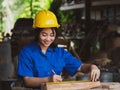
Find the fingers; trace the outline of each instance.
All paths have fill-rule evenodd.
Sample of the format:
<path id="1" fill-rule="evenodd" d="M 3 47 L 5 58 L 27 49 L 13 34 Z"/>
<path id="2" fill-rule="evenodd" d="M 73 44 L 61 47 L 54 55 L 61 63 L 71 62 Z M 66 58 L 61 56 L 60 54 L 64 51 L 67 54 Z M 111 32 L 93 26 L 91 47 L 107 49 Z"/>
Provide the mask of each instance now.
<path id="1" fill-rule="evenodd" d="M 91 70 L 91 81 L 97 81 L 99 79 L 100 75 L 100 70 L 97 68 L 93 68 L 95 69 Z"/>
<path id="2" fill-rule="evenodd" d="M 92 71 L 91 74 L 91 81 L 95 81 L 95 75 Z"/>
<path id="3" fill-rule="evenodd" d="M 92 72 L 91 75 L 91 81 L 93 81 L 93 82 L 98 80 L 99 78 L 99 74 L 95 72 Z"/>
<path id="4" fill-rule="evenodd" d="M 53 82 L 62 82 L 62 77 L 59 75 L 54 74 L 53 77 Z"/>

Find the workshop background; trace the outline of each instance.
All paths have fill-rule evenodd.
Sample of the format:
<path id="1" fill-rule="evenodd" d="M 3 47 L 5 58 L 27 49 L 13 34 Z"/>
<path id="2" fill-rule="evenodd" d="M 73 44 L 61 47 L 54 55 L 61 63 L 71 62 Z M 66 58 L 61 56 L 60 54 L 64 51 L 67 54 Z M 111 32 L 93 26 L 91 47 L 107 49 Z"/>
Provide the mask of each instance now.
<path id="1" fill-rule="evenodd" d="M 25 45 L 30 42 L 33 38 L 33 28 L 32 30 L 33 19 L 36 13 L 40 10 L 44 10 L 48 9 L 54 12 L 56 15 L 61 26 L 60 27 L 61 35 L 60 33 L 58 41 L 55 42 L 59 44 L 59 46 L 60 46 L 65 48 L 71 52 L 74 56 L 78 58 L 82 61 L 86 63 L 91 63 L 95 64 L 99 67 L 101 71 L 101 75 L 100 80 L 102 82 L 120 82 L 120 0 L 0 0 L 0 90 L 14 90 L 10 88 L 17 86 L 21 87 L 25 87 L 20 83 L 22 82 L 17 82 L 17 77 L 16 73 L 17 65 L 17 59 L 20 49 Z M 82 73 L 77 73 L 74 77 L 66 76 L 66 80 L 81 80 L 89 78 Z M 19 89 L 22 90 L 27 90 L 25 89 Z"/>

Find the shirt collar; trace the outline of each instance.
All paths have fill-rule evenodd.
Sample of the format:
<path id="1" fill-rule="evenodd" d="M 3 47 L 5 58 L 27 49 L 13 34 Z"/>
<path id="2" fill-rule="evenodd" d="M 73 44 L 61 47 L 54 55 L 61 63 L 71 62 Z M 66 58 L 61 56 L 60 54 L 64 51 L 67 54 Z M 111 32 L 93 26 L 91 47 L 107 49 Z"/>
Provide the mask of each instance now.
<path id="1" fill-rule="evenodd" d="M 41 50 L 41 49 L 38 44 L 37 42 L 33 41 L 32 41 L 29 43 L 33 46 L 31 48 L 33 52 L 40 50 Z M 48 47 L 47 52 L 54 52 L 55 50 L 55 48 Z"/>

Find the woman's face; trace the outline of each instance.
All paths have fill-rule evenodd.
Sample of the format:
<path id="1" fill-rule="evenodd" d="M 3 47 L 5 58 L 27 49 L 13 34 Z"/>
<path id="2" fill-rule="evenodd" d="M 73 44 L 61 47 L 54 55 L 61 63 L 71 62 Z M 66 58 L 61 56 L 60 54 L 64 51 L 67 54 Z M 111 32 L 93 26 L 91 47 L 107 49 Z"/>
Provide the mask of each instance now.
<path id="1" fill-rule="evenodd" d="M 48 48 L 55 39 L 56 35 L 56 34 L 55 30 L 53 30 L 50 28 L 45 28 L 44 30 L 43 28 L 39 35 L 40 46 L 41 45 L 43 46 L 41 47 L 45 47 Z"/>

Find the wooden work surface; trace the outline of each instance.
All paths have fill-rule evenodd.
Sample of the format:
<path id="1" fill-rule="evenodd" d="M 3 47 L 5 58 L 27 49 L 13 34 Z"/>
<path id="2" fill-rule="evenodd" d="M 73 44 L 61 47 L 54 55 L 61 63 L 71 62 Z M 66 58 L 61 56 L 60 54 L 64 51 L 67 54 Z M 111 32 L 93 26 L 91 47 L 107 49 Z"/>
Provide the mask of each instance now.
<path id="1" fill-rule="evenodd" d="M 66 82 L 56 83 L 51 83 L 43 84 L 41 90 L 120 90 L 120 83 L 118 82 L 84 82 L 82 81 L 83 82 L 79 81 L 75 82 L 77 81 L 71 82 L 72 81 L 68 82 L 70 81 Z M 33 89 L 22 87 L 14 87 L 10 90 L 35 90 Z"/>
<path id="2" fill-rule="evenodd" d="M 100 86 L 92 89 L 87 89 L 90 90 L 120 90 L 120 83 L 118 82 L 102 82 Z"/>
<path id="3" fill-rule="evenodd" d="M 46 83 L 45 87 L 41 89 L 44 90 L 120 90 L 120 83 L 118 82 L 105 82 L 107 83 L 102 82 L 102 83 L 98 81 L 96 82 L 82 81 L 67 81 L 63 82 L 60 82 L 56 83 L 52 82 Z"/>

